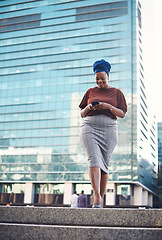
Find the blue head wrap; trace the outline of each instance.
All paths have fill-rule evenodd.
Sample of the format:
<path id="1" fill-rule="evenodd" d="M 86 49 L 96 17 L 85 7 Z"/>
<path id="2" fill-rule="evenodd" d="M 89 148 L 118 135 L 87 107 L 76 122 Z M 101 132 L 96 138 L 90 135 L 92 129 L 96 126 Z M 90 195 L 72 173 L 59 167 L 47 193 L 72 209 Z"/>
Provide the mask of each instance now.
<path id="1" fill-rule="evenodd" d="M 97 60 L 93 65 L 93 70 L 95 74 L 98 72 L 102 72 L 105 71 L 109 76 L 109 74 L 111 67 L 110 63 L 106 61 L 103 59 L 99 60 Z"/>

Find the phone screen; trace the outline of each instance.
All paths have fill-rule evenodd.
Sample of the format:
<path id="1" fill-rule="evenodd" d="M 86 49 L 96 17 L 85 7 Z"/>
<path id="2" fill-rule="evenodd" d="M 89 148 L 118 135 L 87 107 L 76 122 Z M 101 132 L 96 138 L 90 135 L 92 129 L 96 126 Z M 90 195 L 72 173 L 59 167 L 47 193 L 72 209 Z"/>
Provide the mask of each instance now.
<path id="1" fill-rule="evenodd" d="M 92 106 L 99 104 L 99 101 L 93 101 L 91 102 Z"/>

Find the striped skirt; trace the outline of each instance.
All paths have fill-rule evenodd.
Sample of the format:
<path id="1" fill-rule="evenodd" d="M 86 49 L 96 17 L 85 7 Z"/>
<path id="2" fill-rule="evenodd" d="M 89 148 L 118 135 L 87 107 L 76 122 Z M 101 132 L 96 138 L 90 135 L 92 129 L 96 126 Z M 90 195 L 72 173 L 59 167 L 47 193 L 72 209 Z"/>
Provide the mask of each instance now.
<path id="1" fill-rule="evenodd" d="M 89 162 L 89 167 L 98 167 L 102 169 L 105 173 L 108 173 L 109 162 L 114 149 L 117 143 L 118 135 L 117 124 L 117 120 L 111 118 L 105 115 L 98 115 L 96 116 L 88 116 L 84 118 L 81 128 L 80 135 L 80 142 L 83 147 L 84 148 L 88 158 Z"/>

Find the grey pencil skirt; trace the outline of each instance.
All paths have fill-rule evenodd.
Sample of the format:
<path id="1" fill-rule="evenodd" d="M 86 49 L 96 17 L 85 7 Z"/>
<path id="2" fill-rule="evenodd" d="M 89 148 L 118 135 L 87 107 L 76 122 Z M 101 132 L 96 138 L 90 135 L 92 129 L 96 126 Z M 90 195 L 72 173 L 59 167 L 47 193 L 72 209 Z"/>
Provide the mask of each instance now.
<path id="1" fill-rule="evenodd" d="M 81 128 L 80 133 L 80 142 L 83 147 L 84 148 L 88 158 L 89 162 L 89 167 L 98 167 L 102 169 L 105 173 L 108 173 L 109 162 L 114 149 L 117 143 L 118 135 L 117 124 L 117 120 L 111 118 L 105 115 L 98 115 L 96 116 L 88 116 L 84 118 Z"/>

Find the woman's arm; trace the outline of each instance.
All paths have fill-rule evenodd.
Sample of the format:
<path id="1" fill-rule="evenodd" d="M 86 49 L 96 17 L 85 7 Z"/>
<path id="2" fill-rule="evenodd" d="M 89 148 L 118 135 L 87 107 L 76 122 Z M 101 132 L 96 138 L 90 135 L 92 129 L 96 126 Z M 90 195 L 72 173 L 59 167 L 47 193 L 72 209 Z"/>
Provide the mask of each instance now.
<path id="1" fill-rule="evenodd" d="M 116 108 L 111 105 L 111 108 L 108 110 L 111 112 L 116 116 L 122 118 L 126 117 L 125 116 L 125 112 L 122 110 L 118 108 Z"/>
<path id="2" fill-rule="evenodd" d="M 100 103 L 94 106 L 92 106 L 92 104 L 87 105 L 84 109 L 82 109 L 80 113 L 81 115 L 81 117 L 86 117 L 87 114 L 92 110 L 105 110 L 109 111 L 108 110 L 113 113 L 116 117 L 124 118 L 125 116 L 125 112 L 122 110 L 113 106 L 110 104 L 103 102 L 98 102 Z"/>
<path id="3" fill-rule="evenodd" d="M 87 114 L 93 109 L 92 104 L 87 105 L 84 109 L 82 109 L 80 113 L 81 117 L 86 117 Z"/>
<path id="4" fill-rule="evenodd" d="M 125 112 L 122 110 L 113 106 L 110 104 L 104 102 L 100 102 L 99 104 L 94 106 L 93 109 L 95 110 L 99 110 L 103 109 L 104 110 L 108 110 L 113 113 L 116 117 L 124 118 L 125 116 Z"/>

